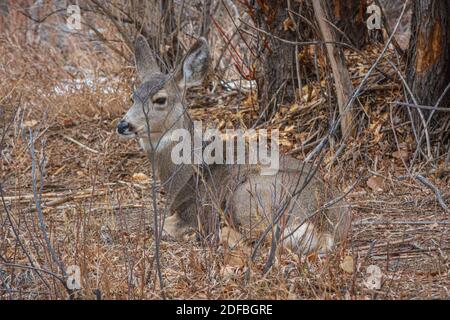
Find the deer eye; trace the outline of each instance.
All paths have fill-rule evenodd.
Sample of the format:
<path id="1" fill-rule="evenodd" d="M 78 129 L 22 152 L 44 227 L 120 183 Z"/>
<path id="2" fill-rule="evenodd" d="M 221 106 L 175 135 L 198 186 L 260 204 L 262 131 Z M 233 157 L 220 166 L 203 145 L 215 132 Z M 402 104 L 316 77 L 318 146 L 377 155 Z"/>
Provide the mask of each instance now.
<path id="1" fill-rule="evenodd" d="M 154 105 L 155 104 L 159 105 L 163 105 L 165 104 L 167 99 L 165 98 L 167 97 L 159 97 L 152 101 Z"/>

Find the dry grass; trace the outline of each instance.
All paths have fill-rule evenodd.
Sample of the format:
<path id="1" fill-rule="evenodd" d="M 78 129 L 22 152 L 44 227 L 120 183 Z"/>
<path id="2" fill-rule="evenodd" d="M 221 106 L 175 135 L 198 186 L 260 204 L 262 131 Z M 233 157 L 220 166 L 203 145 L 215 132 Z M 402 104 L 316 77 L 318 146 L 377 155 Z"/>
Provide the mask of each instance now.
<path id="1" fill-rule="evenodd" d="M 299 256 L 286 250 L 277 254 L 275 263 L 268 273 L 263 274 L 265 247 L 254 263 L 235 256 L 222 246 L 213 246 L 191 239 L 180 243 L 164 237 L 161 244 L 161 258 L 164 287 L 162 292 L 155 272 L 150 183 L 138 178 L 140 173 L 150 176 L 150 165 L 135 142 L 125 143 L 118 140 L 115 133 L 115 124 L 126 108 L 131 84 L 131 70 L 118 63 L 111 63 L 100 56 L 91 55 L 90 59 L 99 64 L 93 76 L 96 86 L 78 85 L 63 94 L 54 89 L 68 79 L 80 77 L 63 69 L 69 59 L 75 59 L 77 51 L 63 59 L 58 52 L 21 44 L 13 39 L 0 39 L 3 54 L 0 58 L 0 118 L 2 141 L 0 163 L 0 177 L 5 203 L 0 208 L 0 299 L 66 299 L 69 295 L 55 275 L 62 275 L 45 244 L 36 212 L 36 203 L 32 190 L 32 162 L 29 134 L 33 133 L 37 160 L 46 159 L 42 195 L 43 211 L 49 237 L 57 256 L 67 265 L 80 265 L 82 289 L 74 295 L 83 299 L 159 299 L 163 297 L 193 299 L 411 299 L 448 298 L 450 294 L 449 221 L 430 190 L 409 177 L 400 158 L 395 156 L 396 148 L 390 120 L 395 118 L 395 130 L 400 147 L 409 155 L 414 151 L 408 123 L 402 124 L 398 110 L 391 110 L 387 102 L 401 98 L 400 83 L 386 61 L 380 66 L 392 79 L 378 72 L 371 76 L 367 92 L 359 99 L 361 113 L 357 139 L 349 141 L 335 162 L 331 162 L 340 146 L 336 141 L 326 152 L 323 170 L 328 181 L 343 190 L 360 178 L 360 182 L 350 193 L 347 200 L 353 206 L 353 226 L 345 247 L 327 257 Z M 283 129 L 281 137 L 283 149 L 300 158 L 312 150 L 326 130 L 330 112 L 319 96 L 320 84 L 311 83 L 308 95 L 301 105 L 287 106 L 264 127 L 279 127 Z M 257 116 L 250 95 L 226 92 L 211 93 L 205 89 L 192 95 L 194 118 L 215 122 L 218 127 L 225 128 L 237 123 L 249 126 Z M 450 197 L 448 172 L 444 166 L 444 157 L 438 157 L 431 172 L 429 164 L 417 162 L 415 170 L 424 172 L 442 192 L 445 200 Z M 364 52 L 364 57 L 348 53 L 355 82 L 360 80 L 380 50 L 374 47 Z M 382 289 L 374 290 L 366 288 L 367 268 L 370 264 L 380 267 L 384 275 Z M 371 176 L 377 176 L 381 192 L 375 191 L 366 183 Z M 35 272 L 41 268 L 55 274 Z M 160 195 L 159 205 L 164 205 L 164 195 Z M 345 267 L 344 261 L 351 262 L 351 268 Z M 20 242 L 12 230 L 17 230 Z"/>

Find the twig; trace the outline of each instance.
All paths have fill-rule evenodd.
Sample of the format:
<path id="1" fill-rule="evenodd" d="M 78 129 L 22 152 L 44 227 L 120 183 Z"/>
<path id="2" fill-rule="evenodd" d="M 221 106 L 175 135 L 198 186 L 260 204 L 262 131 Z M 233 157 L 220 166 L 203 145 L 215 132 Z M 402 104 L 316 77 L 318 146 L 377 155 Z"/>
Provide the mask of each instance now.
<path id="1" fill-rule="evenodd" d="M 429 248 L 425 249 L 413 249 L 400 251 L 376 253 L 372 254 L 372 259 L 377 260 L 382 260 L 386 259 L 385 257 L 381 258 L 378 257 L 385 256 L 399 256 L 398 258 L 409 259 L 407 258 L 412 258 L 415 256 L 406 256 L 400 257 L 400 255 L 406 254 L 423 253 L 431 252 L 436 251 L 446 251 L 450 250 L 450 248 Z"/>
<path id="2" fill-rule="evenodd" d="M 366 250 L 371 249 L 371 250 L 375 248 L 383 247 L 388 245 L 388 243 L 383 243 L 373 244 L 373 243 L 365 246 L 357 247 L 358 250 Z M 391 242 L 389 242 L 389 246 L 390 245 L 404 244 L 413 240 L 415 239 L 412 236 L 411 238 L 403 239 Z"/>
<path id="3" fill-rule="evenodd" d="M 29 129 L 30 143 L 31 147 L 30 150 L 32 161 L 32 187 L 37 210 L 38 214 L 38 219 L 40 228 L 44 238 L 47 248 L 53 260 L 58 266 L 63 274 L 64 278 L 66 275 L 66 271 L 65 267 L 63 263 L 59 258 L 51 243 L 50 239 L 48 235 L 43 213 L 41 205 L 42 195 L 43 177 L 43 173 L 45 162 L 45 157 L 42 162 L 38 164 L 36 158 L 34 146 L 33 132 L 32 129 Z M 40 187 L 38 191 L 37 186 L 36 165 L 38 165 L 40 170 Z M 71 290 L 64 284 L 65 287 L 68 291 L 71 295 Z"/>
<path id="4" fill-rule="evenodd" d="M 440 221 L 425 220 L 423 221 L 366 221 L 354 223 L 353 222 L 352 226 L 373 225 L 436 225 L 450 225 L 450 220 Z"/>
<path id="5" fill-rule="evenodd" d="M 388 39 L 382 51 L 376 60 L 369 69 L 361 82 L 353 93 L 350 99 L 347 103 L 343 109 L 344 113 L 346 112 L 346 109 L 348 109 L 358 97 L 363 90 L 364 85 L 366 84 L 370 76 L 377 67 L 387 51 L 396 31 L 398 28 L 406 9 L 406 2 L 403 7 L 402 11 L 398 19 L 393 32 Z M 332 123 L 330 128 L 327 134 L 317 146 L 314 150 L 309 153 L 305 160 L 306 161 L 311 158 L 316 154 L 320 152 L 328 143 L 330 139 L 334 134 L 339 126 L 340 120 L 343 115 L 342 113 L 339 113 L 336 120 Z M 401 76 L 401 73 L 398 74 Z"/>
<path id="6" fill-rule="evenodd" d="M 422 109 L 429 110 L 445 112 L 450 112 L 450 108 L 439 107 L 420 105 L 415 104 L 400 102 L 396 101 L 394 102 L 389 102 L 389 104 L 404 106 Z"/>
<path id="7" fill-rule="evenodd" d="M 91 152 L 96 154 L 100 154 L 100 152 L 87 146 L 76 140 L 64 134 L 60 133 L 61 136 L 67 140 L 78 145 L 79 146 Z"/>
<path id="8" fill-rule="evenodd" d="M 380 0 L 375 0 L 376 5 L 380 8 L 382 15 L 382 19 L 383 25 L 388 35 L 390 35 L 392 34 L 391 29 L 388 22 L 387 17 L 384 11 L 383 6 L 380 2 Z M 395 38 L 392 39 L 392 43 L 393 45 L 400 55 L 400 56 L 405 57 L 405 50 L 403 50 Z"/>
<path id="9" fill-rule="evenodd" d="M 445 202 L 442 197 L 440 190 L 428 180 L 426 178 L 419 174 L 418 173 L 415 177 L 417 180 L 430 189 L 434 192 L 439 203 L 445 213 L 450 214 L 450 210 L 445 203 Z"/>
<path id="10" fill-rule="evenodd" d="M 74 200 L 74 197 L 72 196 L 68 196 L 63 198 L 53 200 L 46 203 L 42 206 L 44 210 L 50 207 L 55 207 L 61 205 L 70 201 Z M 32 208 L 30 211 L 32 212 L 36 212 L 37 210 L 37 206 L 36 208 Z"/>
<path id="11" fill-rule="evenodd" d="M 48 270 L 47 270 L 33 266 L 22 265 L 10 263 L 0 263 L 1 266 L 8 268 L 16 268 L 33 270 L 37 272 L 40 272 L 48 274 L 54 277 L 60 281 L 65 285 L 66 283 L 63 277 L 63 276 L 57 274 Z"/>
<path id="12" fill-rule="evenodd" d="M 58 199 L 62 197 L 71 197 L 74 199 L 80 199 L 88 197 L 91 197 L 92 188 L 88 188 L 75 192 L 64 192 L 60 193 L 56 192 L 43 193 L 42 196 L 43 199 L 52 199 L 57 198 L 53 201 L 59 201 Z M 11 196 L 4 196 L 4 201 L 19 201 L 26 200 L 28 201 L 34 199 L 34 194 L 23 194 L 25 195 Z M 96 190 L 96 196 L 100 196 L 105 194 L 109 191 L 105 190 Z"/>
<path id="13" fill-rule="evenodd" d="M 338 103 L 339 111 L 341 115 L 341 129 L 344 135 L 353 135 L 352 128 L 352 122 L 353 116 L 350 111 L 352 103 L 345 104 L 350 101 L 351 94 L 353 90 L 353 86 L 350 77 L 346 64 L 342 49 L 331 44 L 326 44 L 326 49 L 333 75 Z M 325 3 L 321 0 L 313 0 L 312 3 L 315 15 L 323 40 L 328 43 L 335 42 L 336 38 L 335 34 L 326 22 L 328 20 Z"/>

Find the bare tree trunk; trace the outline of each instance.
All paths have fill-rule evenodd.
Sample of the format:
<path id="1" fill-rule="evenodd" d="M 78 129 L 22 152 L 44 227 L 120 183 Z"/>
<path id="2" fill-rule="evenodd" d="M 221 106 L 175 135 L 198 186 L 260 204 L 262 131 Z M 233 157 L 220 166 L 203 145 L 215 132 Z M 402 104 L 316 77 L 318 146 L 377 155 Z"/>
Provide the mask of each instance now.
<path id="1" fill-rule="evenodd" d="M 0 0 L 0 16 L 6 16 L 4 17 L 8 16 L 9 12 L 9 8 L 8 1 L 6 0 Z"/>
<path id="2" fill-rule="evenodd" d="M 203 0 L 203 10 L 202 23 L 200 33 L 200 35 L 206 38 L 208 37 L 210 31 L 211 21 L 210 15 L 211 13 L 212 0 Z"/>
<path id="3" fill-rule="evenodd" d="M 7 0 L 0 0 L 0 28 L 2 31 L 7 29 L 6 21 L 9 14 L 9 5 Z"/>
<path id="4" fill-rule="evenodd" d="M 368 31 L 366 24 L 366 20 L 367 0 L 328 0 L 329 9 L 333 14 L 333 21 L 342 33 L 337 33 L 337 41 L 348 43 L 359 49 L 360 49 L 367 43 Z"/>
<path id="5" fill-rule="evenodd" d="M 256 79 L 258 87 L 258 97 L 262 119 L 269 119 L 276 111 L 278 105 L 295 101 L 295 89 L 297 78 L 295 70 L 296 61 L 295 46 L 279 39 L 290 41 L 298 41 L 295 26 L 289 15 L 287 1 L 265 0 L 267 1 L 258 1 L 254 16 L 257 27 L 265 31 L 265 33 L 260 33 L 261 39 L 260 46 L 261 58 Z M 291 1 L 292 10 L 296 11 L 298 7 L 297 1 Z"/>
<path id="6" fill-rule="evenodd" d="M 35 0 L 29 8 L 27 8 L 28 14 L 32 18 L 28 20 L 28 25 L 26 36 L 27 40 L 27 44 L 34 45 L 38 45 L 40 42 L 40 36 L 41 24 L 37 22 L 40 18 L 42 3 L 40 0 Z"/>
<path id="7" fill-rule="evenodd" d="M 159 53 L 162 61 L 158 59 L 158 63 L 162 71 L 167 67 L 170 69 L 176 64 L 179 48 L 177 36 L 177 24 L 176 20 L 173 0 L 139 0 L 134 2 L 131 2 L 133 13 L 137 22 L 136 27 L 139 32 L 146 37 L 147 40 L 154 51 Z"/>
<path id="8" fill-rule="evenodd" d="M 164 52 L 166 57 L 166 62 L 170 67 L 174 67 L 179 57 L 178 53 L 179 49 L 177 33 L 177 25 L 175 17 L 174 3 L 173 0 L 161 0 L 160 4 L 161 20 L 160 43 L 163 47 Z"/>
<path id="9" fill-rule="evenodd" d="M 407 79 L 408 83 L 416 97 L 418 103 L 425 105 L 435 105 L 450 82 L 450 2 L 439 0 L 417 0 L 413 2 L 412 35 L 410 42 L 407 69 Z M 440 104 L 441 107 L 449 107 L 450 99 L 450 91 L 444 96 Z"/>
<path id="10" fill-rule="evenodd" d="M 326 47 L 335 82 L 336 92 L 341 118 L 341 128 L 343 136 L 352 135 L 352 123 L 353 117 L 351 111 L 351 106 L 347 106 L 352 94 L 353 88 L 345 61 L 345 58 L 342 49 L 334 44 L 336 41 L 336 34 L 327 21 L 328 17 L 326 4 L 324 0 L 312 0 L 314 11 L 323 39 L 326 43 Z"/>

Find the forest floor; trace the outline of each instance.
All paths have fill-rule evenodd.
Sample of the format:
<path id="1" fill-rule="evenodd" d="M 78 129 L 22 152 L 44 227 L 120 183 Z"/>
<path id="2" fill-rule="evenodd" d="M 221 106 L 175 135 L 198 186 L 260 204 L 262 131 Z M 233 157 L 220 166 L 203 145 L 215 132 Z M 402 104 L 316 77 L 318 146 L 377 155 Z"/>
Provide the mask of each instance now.
<path id="1" fill-rule="evenodd" d="M 385 100 L 396 100 L 400 92 L 398 82 L 386 80 L 381 71 L 373 76 L 364 96 L 360 98 L 361 109 L 367 114 L 366 129 L 359 132 L 359 138 L 350 141 L 336 163 L 330 163 L 339 146 L 332 143 L 321 169 L 327 181 L 343 192 L 357 182 L 346 198 L 353 211 L 352 227 L 344 247 L 325 257 L 297 255 L 287 250 L 278 253 L 273 266 L 266 274 L 262 272 L 268 248 L 262 248 L 260 257 L 250 264 L 247 259 L 234 256 L 221 246 L 210 246 L 195 240 L 176 241 L 163 237 L 160 248 L 164 291 L 161 291 L 155 268 L 150 173 L 150 165 L 135 141 L 123 142 L 116 137 L 115 125 L 127 106 L 124 85 L 120 84 L 114 91 L 85 90 L 60 97 L 38 94 L 36 87 L 43 86 L 33 75 L 17 71 L 16 80 L 3 83 L 0 98 L 6 110 L 2 117 L 10 120 L 3 143 L 0 175 L 5 203 L 0 210 L 0 258 L 10 262 L 10 266 L 0 264 L 0 299 L 16 298 L 27 299 L 67 298 L 67 292 L 52 274 L 39 275 L 28 267 L 32 260 L 35 267 L 60 273 L 45 247 L 36 212 L 36 203 L 32 189 L 32 170 L 29 140 L 29 129 L 34 131 L 35 151 L 38 161 L 45 155 L 45 171 L 41 202 L 48 233 L 56 253 L 66 266 L 76 265 L 81 268 L 81 289 L 78 294 L 81 299 L 157 299 L 161 297 L 195 299 L 448 299 L 450 295 L 450 218 L 439 204 L 433 191 L 409 176 L 402 161 L 413 153 L 408 132 L 399 121 L 394 121 L 400 149 L 392 141 L 392 119 L 398 117 Z M 318 88 L 312 88 L 302 103 L 284 108 L 266 127 L 282 127 L 282 150 L 300 159 L 314 147 L 314 142 L 326 131 L 329 112 L 324 102 L 314 95 Z M 257 115 L 252 106 L 252 95 L 235 92 L 212 93 L 202 89 L 194 91 L 191 113 L 193 118 L 215 123 L 220 128 L 248 122 Z M 418 162 L 414 169 L 428 178 L 442 193 L 443 200 L 450 201 L 448 169 L 432 170 Z M 356 82 L 368 70 L 369 63 L 359 60 L 352 73 Z M 7 208 L 23 244 L 29 252 L 30 258 L 22 252 L 8 221 Z M 17 101 L 9 97 L 12 91 L 14 96 L 33 103 L 17 112 Z M 45 106 L 60 104 L 59 112 L 44 113 Z M 380 268 L 381 275 L 371 274 L 371 270 Z M 441 156 L 436 167 L 441 168 L 444 160 Z M 380 50 L 372 50 L 367 56 L 379 54 Z M 160 195 L 158 205 L 164 204 L 164 195 Z M 52 86 L 40 89 L 48 94 Z M 369 284 L 381 280 L 380 286 Z M 92 104 L 101 111 L 91 110 Z"/>

